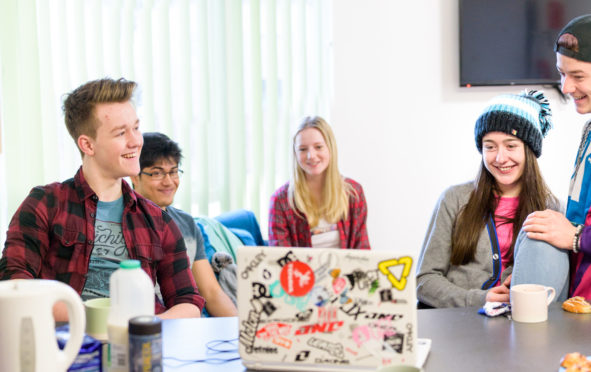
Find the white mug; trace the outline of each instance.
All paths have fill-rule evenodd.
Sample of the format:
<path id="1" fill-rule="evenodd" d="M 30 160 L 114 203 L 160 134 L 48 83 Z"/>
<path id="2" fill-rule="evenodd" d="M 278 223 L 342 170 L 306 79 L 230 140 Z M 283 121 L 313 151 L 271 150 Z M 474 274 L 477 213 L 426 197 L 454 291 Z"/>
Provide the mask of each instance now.
<path id="1" fill-rule="evenodd" d="M 522 284 L 511 286 L 510 292 L 510 296 L 512 319 L 518 322 L 533 323 L 546 321 L 548 316 L 548 306 L 555 296 L 555 292 L 554 288 L 535 284 Z"/>
<path id="2" fill-rule="evenodd" d="M 68 285 L 54 280 L 30 279 L 16 279 L 0 282 L 0 372 L 65 372 L 77 356 L 83 341 L 85 321 L 85 314 L 82 301 L 78 294 Z M 55 322 L 53 316 L 53 306 L 58 300 L 66 303 L 68 309 L 70 336 L 63 351 L 59 350 L 56 339 Z"/>

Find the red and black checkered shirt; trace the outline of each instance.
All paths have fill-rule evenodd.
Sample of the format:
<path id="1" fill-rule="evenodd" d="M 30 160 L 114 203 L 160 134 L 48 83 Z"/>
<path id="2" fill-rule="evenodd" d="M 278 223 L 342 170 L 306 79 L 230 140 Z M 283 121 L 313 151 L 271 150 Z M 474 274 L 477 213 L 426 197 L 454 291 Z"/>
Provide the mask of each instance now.
<path id="1" fill-rule="evenodd" d="M 55 279 L 68 284 L 80 294 L 85 284 L 91 253 L 94 246 L 95 222 L 98 198 L 85 180 L 81 167 L 74 178 L 66 181 L 33 188 L 16 212 L 10 223 L 4 250 L 0 263 L 0 280 L 23 278 Z M 184 303 L 195 304 L 201 310 L 205 302 L 198 292 L 190 267 L 183 238 L 177 226 L 163 210 L 134 191 L 122 180 L 122 188 L 124 207 L 121 224 L 124 239 L 130 258 L 140 260 L 142 268 L 154 281 L 159 283 L 164 302 L 156 301 L 156 313 L 160 313 L 177 304 Z"/>
<path id="2" fill-rule="evenodd" d="M 269 246 L 298 247 L 311 247 L 311 231 L 304 213 L 299 212 L 299 216 L 290 206 L 288 200 L 288 191 L 289 183 L 286 183 L 275 192 L 271 197 L 269 217 Z M 339 220 L 337 224 L 339 232 L 341 248 L 366 249 L 370 249 L 366 226 L 367 212 L 367 206 L 363 190 L 360 184 L 351 179 L 346 178 L 345 181 L 349 183 L 354 189 L 357 195 L 351 194 L 349 198 L 349 211 L 347 220 Z"/>

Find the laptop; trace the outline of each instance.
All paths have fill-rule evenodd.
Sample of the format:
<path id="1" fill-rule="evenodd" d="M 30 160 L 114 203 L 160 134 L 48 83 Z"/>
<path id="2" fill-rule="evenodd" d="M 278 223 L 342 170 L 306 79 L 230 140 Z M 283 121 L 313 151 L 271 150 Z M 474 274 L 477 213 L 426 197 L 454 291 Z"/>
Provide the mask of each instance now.
<path id="1" fill-rule="evenodd" d="M 237 257 L 239 332 L 239 350 L 243 364 L 250 369 L 262 370 L 317 371 L 374 371 L 380 367 L 399 364 L 410 365 L 422 364 L 426 355 L 418 355 L 415 266 L 416 262 L 414 255 L 384 251 L 347 250 L 343 249 L 244 246 L 238 248 Z"/>

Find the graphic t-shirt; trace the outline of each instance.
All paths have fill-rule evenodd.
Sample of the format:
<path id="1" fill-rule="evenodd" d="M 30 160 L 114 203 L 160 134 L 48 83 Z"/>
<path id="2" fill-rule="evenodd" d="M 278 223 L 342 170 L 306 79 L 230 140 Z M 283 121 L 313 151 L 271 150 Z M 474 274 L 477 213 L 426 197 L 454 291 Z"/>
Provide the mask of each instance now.
<path id="1" fill-rule="evenodd" d="M 100 297 L 109 297 L 109 283 L 110 275 L 118 268 L 120 262 L 129 258 L 129 254 L 122 233 L 121 222 L 123 210 L 123 197 L 111 202 L 105 202 L 99 201 L 97 205 L 94 246 L 90 258 L 88 275 L 81 296 L 83 300 Z"/>

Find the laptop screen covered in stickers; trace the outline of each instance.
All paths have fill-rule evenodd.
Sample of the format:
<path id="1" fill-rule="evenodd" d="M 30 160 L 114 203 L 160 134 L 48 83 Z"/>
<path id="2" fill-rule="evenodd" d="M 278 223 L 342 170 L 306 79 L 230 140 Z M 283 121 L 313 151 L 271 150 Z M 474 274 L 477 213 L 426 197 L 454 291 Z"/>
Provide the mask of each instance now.
<path id="1" fill-rule="evenodd" d="M 237 258 L 239 329 L 239 350 L 244 365 L 251 369 L 316 371 L 339 370 L 353 371 L 374 370 L 379 367 L 398 364 L 415 365 L 417 354 L 415 259 L 413 255 L 383 251 L 277 247 L 239 247 Z"/>

